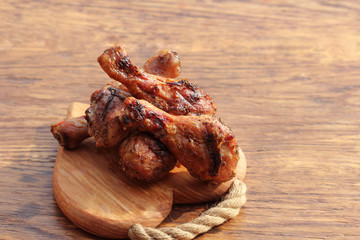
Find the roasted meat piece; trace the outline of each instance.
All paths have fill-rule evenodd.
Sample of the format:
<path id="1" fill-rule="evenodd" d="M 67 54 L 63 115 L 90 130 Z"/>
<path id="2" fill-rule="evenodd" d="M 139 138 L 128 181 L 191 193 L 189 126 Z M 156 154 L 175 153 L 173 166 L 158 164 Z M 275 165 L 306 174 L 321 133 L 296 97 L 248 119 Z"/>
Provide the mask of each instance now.
<path id="1" fill-rule="evenodd" d="M 195 177 L 201 180 L 208 181 L 213 181 L 218 183 L 227 181 L 231 179 L 235 176 L 235 171 L 239 157 L 238 149 L 235 138 L 230 128 L 223 124 L 215 117 L 206 115 L 196 116 L 192 115 L 188 116 L 175 116 L 165 112 L 144 100 L 138 100 L 133 97 L 129 97 L 124 100 L 126 108 L 119 117 L 123 125 L 132 128 L 136 128 L 140 131 L 150 132 L 164 144 L 181 164 Z"/>
<path id="2" fill-rule="evenodd" d="M 126 97 L 130 96 L 130 94 L 122 89 L 119 84 L 110 84 L 103 88 L 94 92 L 91 96 L 91 102 L 90 106 L 86 111 L 86 119 L 88 123 L 89 135 L 93 136 L 95 140 L 97 147 L 103 147 L 107 148 L 112 147 L 116 145 L 128 136 L 132 131 L 132 130 L 121 124 L 117 117 L 124 110 L 124 106 L 123 102 Z"/>
<path id="3" fill-rule="evenodd" d="M 170 170 L 174 168 L 177 162 L 173 156 L 165 146 L 165 145 L 148 133 L 136 133 L 131 135 L 120 144 L 119 151 L 120 159 L 119 163 L 122 167 L 126 175 L 131 179 L 146 182 L 154 182 L 159 180 L 166 176 Z"/>
<path id="4" fill-rule="evenodd" d="M 143 67 L 143 68 L 145 72 L 169 78 L 175 78 L 179 76 L 181 72 L 181 66 L 180 59 L 177 53 L 174 51 L 167 49 L 160 51 L 157 55 L 150 58 L 146 61 Z"/>
<path id="5" fill-rule="evenodd" d="M 199 115 L 203 114 L 214 115 L 216 111 L 216 108 L 210 96 L 201 90 L 198 86 L 191 83 L 187 79 L 177 80 L 147 73 L 136 66 L 132 63 L 124 49 L 119 46 L 104 51 L 104 53 L 98 57 L 98 61 L 103 70 L 113 79 L 120 82 L 126 86 L 131 94 L 133 96 L 139 99 L 144 99 L 161 109 L 169 113 L 176 115 L 185 115 L 190 114 Z"/>
<path id="6" fill-rule="evenodd" d="M 73 149 L 77 147 L 82 141 L 89 137 L 88 130 L 88 125 L 84 115 L 83 116 L 71 119 L 66 119 L 55 124 L 51 125 L 51 133 L 53 134 L 54 138 L 58 140 L 60 146 L 62 146 L 65 148 L 69 149 Z"/>

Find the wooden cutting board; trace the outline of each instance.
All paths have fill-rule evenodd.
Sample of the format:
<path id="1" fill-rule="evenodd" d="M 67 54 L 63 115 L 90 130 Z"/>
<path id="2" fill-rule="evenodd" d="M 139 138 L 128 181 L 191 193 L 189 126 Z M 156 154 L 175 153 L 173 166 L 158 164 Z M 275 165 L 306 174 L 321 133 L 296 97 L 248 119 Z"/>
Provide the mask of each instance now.
<path id="1" fill-rule="evenodd" d="M 53 188 L 55 200 L 62 211 L 74 224 L 88 232 L 102 237 L 113 238 L 127 238 L 127 231 L 134 223 L 139 223 L 145 226 L 156 227 L 168 216 L 174 203 L 184 204 L 205 202 L 217 200 L 228 190 L 233 180 L 217 185 L 206 183 L 193 178 L 184 167 L 176 168 L 166 177 L 159 182 L 151 184 L 135 183 L 129 180 L 123 173 L 118 163 L 118 158 L 117 148 L 107 149 L 96 149 L 94 140 L 90 138 L 85 141 L 75 150 L 69 150 L 59 147 L 53 173 Z M 67 118 L 83 115 L 88 105 L 79 103 L 74 103 L 69 106 Z M 243 153 L 240 149 L 241 157 L 236 172 L 239 179 L 243 179 L 246 172 L 246 161 Z"/>

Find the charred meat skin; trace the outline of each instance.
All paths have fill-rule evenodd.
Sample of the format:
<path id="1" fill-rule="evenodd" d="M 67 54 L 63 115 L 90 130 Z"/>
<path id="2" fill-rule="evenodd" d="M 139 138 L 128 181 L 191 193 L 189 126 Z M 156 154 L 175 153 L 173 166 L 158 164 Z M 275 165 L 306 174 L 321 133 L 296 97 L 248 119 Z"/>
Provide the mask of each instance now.
<path id="1" fill-rule="evenodd" d="M 88 123 L 89 135 L 94 137 L 97 147 L 102 147 L 107 148 L 112 147 L 116 145 L 127 137 L 132 131 L 121 124 L 117 117 L 124 109 L 124 104 L 123 102 L 126 97 L 130 96 L 130 94 L 122 89 L 120 85 L 110 84 L 103 88 L 94 92 L 91 96 L 91 102 L 90 106 L 86 111 L 86 119 Z"/>
<path id="2" fill-rule="evenodd" d="M 166 112 L 176 115 L 202 115 L 200 114 L 214 115 L 216 111 L 215 105 L 212 101 L 211 97 L 203 91 L 196 85 L 191 83 L 187 79 L 177 80 L 147 73 L 133 64 L 129 58 L 126 51 L 122 47 L 118 46 L 117 47 L 106 49 L 103 54 L 98 57 L 98 61 L 103 70 L 107 73 L 109 77 L 124 84 L 128 88 L 131 95 L 139 99 L 144 99 Z"/>
<path id="3" fill-rule="evenodd" d="M 235 176 L 235 170 L 239 159 L 239 155 L 236 141 L 232 131 L 215 117 L 206 115 L 196 116 L 175 116 L 167 113 L 143 100 L 138 100 L 132 97 L 128 97 L 124 101 L 126 108 L 119 117 L 125 126 L 137 128 L 139 131 L 150 132 L 164 144 L 181 164 L 195 177 L 201 180 L 219 183 L 227 181 L 231 179 Z"/>
<path id="4" fill-rule="evenodd" d="M 119 151 L 120 159 L 119 163 L 127 176 L 134 180 L 142 182 L 154 182 L 158 181 L 167 175 L 169 171 L 175 167 L 177 161 L 165 146 L 164 144 L 150 134 L 144 133 L 136 133 L 131 135 L 120 144 Z"/>
<path id="5" fill-rule="evenodd" d="M 55 124 L 51 125 L 51 132 L 56 140 L 58 141 L 60 146 L 62 146 L 67 149 L 73 149 L 77 147 L 82 141 L 89 137 L 87 123 L 85 116 L 81 116 L 76 118 L 63 120 Z"/>

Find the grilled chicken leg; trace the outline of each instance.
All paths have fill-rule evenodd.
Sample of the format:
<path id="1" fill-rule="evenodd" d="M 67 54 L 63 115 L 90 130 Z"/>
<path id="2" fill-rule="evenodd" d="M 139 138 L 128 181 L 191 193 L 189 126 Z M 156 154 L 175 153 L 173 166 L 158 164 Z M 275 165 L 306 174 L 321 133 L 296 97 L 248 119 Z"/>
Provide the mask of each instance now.
<path id="1" fill-rule="evenodd" d="M 195 177 L 201 180 L 208 181 L 213 181 L 218 183 L 227 181 L 231 179 L 235 176 L 235 171 L 239 156 L 238 148 L 233 134 L 231 130 L 214 117 L 206 115 L 196 116 L 175 116 L 167 113 L 147 102 L 143 100 L 138 100 L 133 97 L 129 97 L 124 100 L 126 108 L 119 117 L 123 125 L 132 128 L 136 128 L 140 131 L 150 132 L 164 144 L 181 164 Z"/>
<path id="2" fill-rule="evenodd" d="M 170 170 L 172 170 L 178 162 L 165 146 L 164 144 L 150 134 L 144 132 L 138 133 L 131 134 L 131 135 L 122 142 L 119 147 L 119 154 L 120 158 L 119 163 L 127 176 L 132 179 L 147 182 L 154 182 L 166 176 Z"/>
<path id="3" fill-rule="evenodd" d="M 123 126 L 119 120 L 118 122 L 117 116 L 125 109 L 123 102 L 126 97 L 130 96 L 130 94 L 122 89 L 121 89 L 120 85 L 115 83 L 116 84 L 111 84 L 101 89 L 94 92 L 91 96 L 91 102 L 90 106 L 86 111 L 86 118 L 88 125 L 89 135 L 94 137 L 97 147 L 103 147 L 107 148 L 112 147 L 116 145 L 127 137 L 133 130 Z"/>
<path id="4" fill-rule="evenodd" d="M 145 63 L 143 67 L 144 71 L 151 74 L 156 75 L 157 75 L 169 78 L 174 78 L 178 77 L 181 72 L 181 66 L 180 59 L 175 51 L 169 50 L 170 49 L 166 49 L 161 51 L 156 54 L 158 55 L 149 58 Z"/>
<path id="5" fill-rule="evenodd" d="M 133 64 L 129 58 L 125 50 L 119 46 L 105 50 L 103 54 L 98 57 L 98 61 L 103 70 L 113 79 L 122 83 L 128 88 L 131 95 L 139 99 L 144 99 L 161 109 L 169 113 L 176 115 L 185 115 L 190 114 L 199 115 L 203 114 L 214 115 L 216 111 L 216 108 L 210 96 L 204 92 L 197 86 L 191 83 L 185 79 L 179 80 L 172 79 L 150 74 L 142 70 Z"/>
<path id="6" fill-rule="evenodd" d="M 85 116 L 81 116 L 76 118 L 70 119 L 66 119 L 55 124 L 51 125 L 51 131 L 55 139 L 57 139 L 60 145 L 68 149 L 73 149 L 77 147 L 82 141 L 89 137 L 88 130 L 88 124 L 85 118 Z"/>

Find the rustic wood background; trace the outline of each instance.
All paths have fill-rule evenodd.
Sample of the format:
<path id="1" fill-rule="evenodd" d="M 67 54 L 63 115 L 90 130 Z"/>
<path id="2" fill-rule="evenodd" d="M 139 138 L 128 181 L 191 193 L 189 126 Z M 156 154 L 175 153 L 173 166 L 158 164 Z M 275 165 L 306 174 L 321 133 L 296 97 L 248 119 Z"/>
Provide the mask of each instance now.
<path id="1" fill-rule="evenodd" d="M 169 1 L 61 1 L 19 1 L 3 0 L 0 5 L 0 239 L 97 239 L 76 227 L 60 212 L 53 198 L 51 178 L 58 145 L 50 133 L 49 126 L 63 117 L 69 103 L 74 101 L 87 102 L 91 93 L 106 84 L 108 78 L 98 65 L 96 59 L 107 47 L 120 44 L 126 48 L 134 62 L 140 65 L 151 55 L 164 48 L 174 48 L 182 58 L 183 76 L 198 84 L 213 96 L 218 108 L 218 114 L 224 122 L 231 126 L 248 160 L 248 171 L 245 181 L 248 187 L 248 202 L 237 218 L 198 238 L 205 239 L 360 239 L 360 2 L 355 0 L 315 0 L 293 1 L 275 0 L 221 1 L 199 0 Z M 171 226 L 191 220 L 213 203 L 195 205 L 176 205 L 163 225 Z"/>

